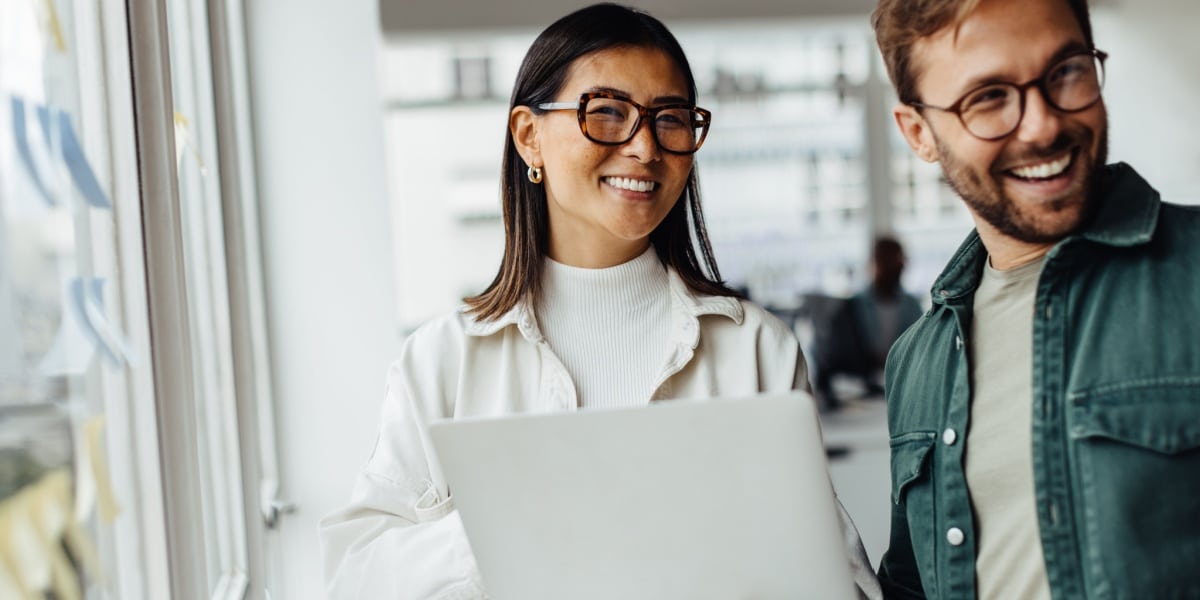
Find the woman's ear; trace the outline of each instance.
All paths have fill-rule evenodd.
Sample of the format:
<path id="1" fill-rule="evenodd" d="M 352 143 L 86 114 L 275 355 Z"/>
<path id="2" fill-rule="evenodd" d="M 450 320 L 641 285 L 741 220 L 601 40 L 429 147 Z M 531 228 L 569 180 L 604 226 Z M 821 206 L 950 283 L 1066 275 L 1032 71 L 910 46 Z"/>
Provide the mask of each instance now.
<path id="1" fill-rule="evenodd" d="M 893 115 L 901 133 L 916 155 L 923 160 L 930 163 L 938 162 L 939 158 L 936 141 L 928 124 L 923 115 L 914 107 L 904 104 L 898 104 L 893 109 Z"/>
<path id="2" fill-rule="evenodd" d="M 515 147 L 527 165 L 531 167 L 542 167 L 543 163 L 540 154 L 540 146 L 538 132 L 538 120 L 536 116 L 528 106 L 516 106 L 511 110 L 509 125 Z"/>

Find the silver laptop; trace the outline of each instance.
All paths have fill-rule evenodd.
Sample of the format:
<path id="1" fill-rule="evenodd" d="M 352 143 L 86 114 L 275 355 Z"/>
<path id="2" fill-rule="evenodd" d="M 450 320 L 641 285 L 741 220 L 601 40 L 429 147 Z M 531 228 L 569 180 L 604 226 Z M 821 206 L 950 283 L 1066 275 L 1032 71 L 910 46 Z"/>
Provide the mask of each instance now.
<path id="1" fill-rule="evenodd" d="M 489 594 L 498 600 L 771 599 L 817 598 L 827 600 L 855 597 L 812 399 L 803 392 L 735 399 L 671 401 L 636 409 L 591 411 L 438 422 L 430 426 L 435 449 Z"/>

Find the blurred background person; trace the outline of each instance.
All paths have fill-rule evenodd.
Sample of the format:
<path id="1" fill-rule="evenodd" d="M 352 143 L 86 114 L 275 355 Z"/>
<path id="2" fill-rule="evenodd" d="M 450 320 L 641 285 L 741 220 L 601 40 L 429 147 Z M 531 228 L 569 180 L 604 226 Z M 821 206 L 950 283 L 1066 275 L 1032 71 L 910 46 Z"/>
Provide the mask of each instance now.
<path id="1" fill-rule="evenodd" d="M 861 381 L 868 396 L 882 396 L 881 374 L 889 350 L 898 337 L 921 316 L 922 308 L 918 299 L 903 289 L 902 280 L 906 259 L 901 243 L 892 236 L 879 236 L 873 243 L 869 268 L 871 280 L 867 287 L 843 302 L 836 308 L 828 325 L 828 335 L 820 336 L 816 351 L 815 388 L 819 399 L 826 410 L 837 410 L 842 403 L 832 383 L 835 375 L 851 376 Z"/>

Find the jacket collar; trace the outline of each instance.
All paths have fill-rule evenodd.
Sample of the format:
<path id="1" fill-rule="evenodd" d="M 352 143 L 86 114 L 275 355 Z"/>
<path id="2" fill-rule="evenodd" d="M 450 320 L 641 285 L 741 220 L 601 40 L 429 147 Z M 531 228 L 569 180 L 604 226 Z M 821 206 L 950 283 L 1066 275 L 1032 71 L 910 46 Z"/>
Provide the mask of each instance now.
<path id="1" fill-rule="evenodd" d="M 1116 163 L 1107 167 L 1101 185 L 1105 187 L 1098 211 L 1088 226 L 1077 236 L 1103 245 L 1118 247 L 1128 247 L 1148 243 L 1153 237 L 1161 205 L 1161 195 L 1127 163 Z"/>
<path id="2" fill-rule="evenodd" d="M 1053 256 L 1059 247 L 1078 239 L 1087 240 L 1098 244 L 1116 247 L 1129 247 L 1149 242 L 1153 237 L 1161 204 L 1160 194 L 1125 162 L 1106 166 L 1099 183 L 1101 196 L 1097 213 L 1083 229 L 1060 241 L 1047 256 Z M 938 304 L 960 299 L 976 290 L 987 253 L 977 232 L 973 230 L 955 253 L 931 290 L 933 303 Z"/>
<path id="3" fill-rule="evenodd" d="M 460 310 L 464 315 L 466 334 L 473 336 L 490 336 L 509 326 L 516 326 L 524 338 L 536 343 L 543 339 L 535 317 L 531 299 L 527 296 L 519 301 L 513 308 L 494 320 L 480 320 L 468 312 L 468 307 L 464 306 Z"/>
<path id="4" fill-rule="evenodd" d="M 672 320 L 677 324 L 675 331 L 688 331 L 692 348 L 698 341 L 698 327 L 686 327 L 685 323 L 695 323 L 701 315 L 722 315 L 740 325 L 744 316 L 743 306 L 736 298 L 698 294 L 686 284 L 673 268 L 667 267 L 671 297 Z M 492 321 L 481 321 L 466 313 L 467 307 L 460 309 L 465 315 L 465 332 L 472 336 L 490 336 L 509 326 L 516 326 L 523 337 L 534 344 L 544 340 L 538 326 L 532 300 L 528 295 L 505 314 Z"/>

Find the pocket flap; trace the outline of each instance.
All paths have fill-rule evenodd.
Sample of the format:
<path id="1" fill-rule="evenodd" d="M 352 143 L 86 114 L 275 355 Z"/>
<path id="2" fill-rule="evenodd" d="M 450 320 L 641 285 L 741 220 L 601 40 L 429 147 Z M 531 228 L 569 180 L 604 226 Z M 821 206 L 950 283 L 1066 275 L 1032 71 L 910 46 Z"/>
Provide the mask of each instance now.
<path id="1" fill-rule="evenodd" d="M 1075 439 L 1090 438 L 1103 438 L 1169 455 L 1200 448 L 1200 385 L 1166 385 L 1133 387 L 1105 394 L 1081 398 L 1072 409 L 1071 437 Z"/>
<path id="2" fill-rule="evenodd" d="M 901 501 L 906 487 L 918 479 L 926 468 L 928 454 L 936 442 L 936 432 L 917 431 L 907 433 L 894 437 L 890 440 L 891 458 L 892 502 L 898 505 Z"/>

